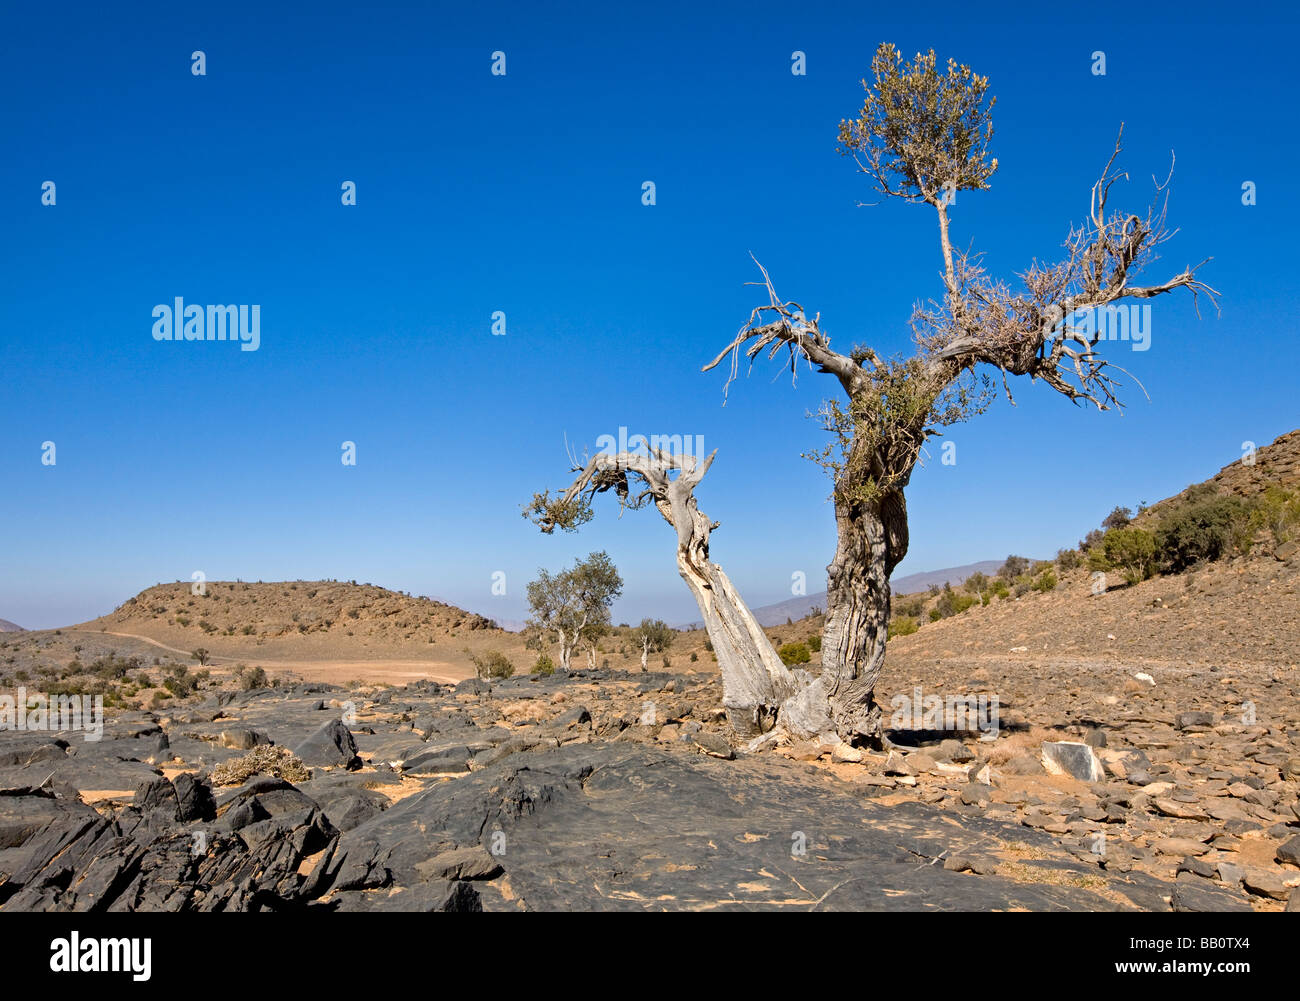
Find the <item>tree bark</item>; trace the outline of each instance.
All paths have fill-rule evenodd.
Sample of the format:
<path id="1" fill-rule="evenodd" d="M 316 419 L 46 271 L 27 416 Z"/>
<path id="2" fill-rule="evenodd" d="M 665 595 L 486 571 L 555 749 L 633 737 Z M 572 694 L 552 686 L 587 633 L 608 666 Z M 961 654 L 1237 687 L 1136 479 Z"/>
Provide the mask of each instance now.
<path id="1" fill-rule="evenodd" d="M 881 712 L 874 699 L 874 687 L 883 666 L 888 636 L 891 597 L 889 577 L 908 549 L 908 534 L 903 489 L 885 491 L 876 503 L 836 500 L 838 540 L 835 556 L 828 568 L 827 617 L 823 631 L 822 666 L 832 724 L 842 740 L 859 740 L 878 745 L 882 735 Z"/>

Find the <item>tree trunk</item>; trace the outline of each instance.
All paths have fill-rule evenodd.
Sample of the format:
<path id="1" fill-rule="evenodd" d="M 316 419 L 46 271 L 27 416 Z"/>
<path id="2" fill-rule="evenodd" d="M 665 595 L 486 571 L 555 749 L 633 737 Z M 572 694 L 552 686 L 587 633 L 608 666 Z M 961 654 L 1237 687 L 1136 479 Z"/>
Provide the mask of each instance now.
<path id="1" fill-rule="evenodd" d="M 648 670 L 648 661 L 649 637 L 643 637 L 641 660 L 641 668 L 644 673 Z"/>
<path id="2" fill-rule="evenodd" d="M 843 501 L 837 491 L 836 510 L 838 541 L 834 559 L 828 567 L 827 616 L 823 632 L 822 663 L 830 715 L 835 730 L 844 741 L 856 739 L 879 745 L 882 733 L 881 712 L 874 699 L 874 688 L 884 662 L 890 613 L 890 575 L 907 552 L 908 540 L 905 499 L 901 488 L 886 490 L 874 502 Z"/>
<path id="3" fill-rule="evenodd" d="M 697 602 L 720 669 L 724 695 L 723 704 L 731 729 L 742 739 L 755 739 L 773 730 L 779 719 L 783 733 L 804 738 L 829 731 L 825 694 L 818 680 L 805 671 L 792 671 L 783 664 L 764 631 L 719 565 L 709 559 L 708 539 L 713 525 L 698 509 L 692 493 L 696 478 L 680 477 L 668 486 L 667 500 L 657 505 L 678 534 L 677 562 L 680 573 Z"/>

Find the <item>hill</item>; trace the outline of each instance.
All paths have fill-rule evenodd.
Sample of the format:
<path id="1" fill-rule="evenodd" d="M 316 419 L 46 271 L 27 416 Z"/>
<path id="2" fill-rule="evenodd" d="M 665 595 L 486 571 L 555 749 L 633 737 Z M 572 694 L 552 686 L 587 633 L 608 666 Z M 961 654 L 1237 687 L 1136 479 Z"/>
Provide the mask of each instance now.
<path id="1" fill-rule="evenodd" d="M 20 626 L 7 620 L 0 619 L 0 632 L 21 632 L 26 631 Z"/>
<path id="2" fill-rule="evenodd" d="M 1002 564 L 1003 560 L 986 560 L 960 566 L 911 574 L 890 581 L 894 594 L 903 595 L 924 591 L 932 585 L 941 585 L 946 582 L 958 586 L 975 573 L 993 574 Z M 789 620 L 797 620 L 807 617 L 816 609 L 825 609 L 827 596 L 824 590 L 813 594 L 753 608 L 752 612 L 759 624 L 765 627 L 775 627 L 785 624 Z M 683 628 L 691 629 L 701 628 L 701 623 L 697 621 Z"/>

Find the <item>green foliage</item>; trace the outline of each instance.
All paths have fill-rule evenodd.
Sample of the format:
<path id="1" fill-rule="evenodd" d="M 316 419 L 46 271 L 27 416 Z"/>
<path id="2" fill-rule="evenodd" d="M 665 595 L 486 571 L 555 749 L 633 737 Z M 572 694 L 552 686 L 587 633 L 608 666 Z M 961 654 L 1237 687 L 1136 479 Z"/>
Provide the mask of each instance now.
<path id="1" fill-rule="evenodd" d="M 513 676 L 515 669 L 511 661 L 500 650 L 488 650 L 481 656 L 466 648 L 466 652 L 471 662 L 475 665 L 478 677 L 483 680 L 502 679 Z"/>
<path id="2" fill-rule="evenodd" d="M 807 644 L 811 652 L 818 653 L 822 650 L 822 637 L 820 634 L 816 634 L 807 639 Z"/>
<path id="3" fill-rule="evenodd" d="M 997 167 L 997 160 L 988 158 L 988 146 L 993 134 L 992 111 L 997 99 L 987 96 L 988 80 L 973 73 L 969 67 L 949 60 L 945 72 L 939 70 L 933 49 L 904 64 L 901 52 L 890 43 L 879 44 L 871 63 L 873 82 L 862 81 L 867 95 L 857 118 L 840 122 L 839 152 L 853 157 L 882 193 L 912 200 L 934 201 L 946 190 L 984 190 Z"/>
<path id="4" fill-rule="evenodd" d="M 1101 544 L 1090 553 L 1090 567 L 1095 570 L 1119 569 L 1129 584 L 1136 584 L 1148 578 L 1155 570 L 1157 546 L 1155 537 L 1149 532 L 1140 528 L 1129 526 L 1108 529 Z"/>
<path id="5" fill-rule="evenodd" d="M 1060 570 L 1064 573 L 1071 571 L 1082 565 L 1083 561 L 1083 555 L 1076 549 L 1065 549 L 1063 548 L 1058 551 L 1056 559 L 1056 564 Z"/>
<path id="6" fill-rule="evenodd" d="M 1030 562 L 1027 557 L 1013 555 L 1009 555 L 997 572 L 997 576 L 1005 581 L 1010 582 L 1026 572 L 1030 566 Z"/>
<path id="7" fill-rule="evenodd" d="M 201 665 L 207 664 L 210 654 L 206 648 L 199 647 L 192 651 L 190 655 L 192 659 L 197 661 Z"/>
<path id="8" fill-rule="evenodd" d="M 1034 589 L 1044 593 L 1050 592 L 1056 588 L 1058 584 L 1058 577 L 1050 564 L 1042 569 L 1034 579 L 1033 585 Z"/>
<path id="9" fill-rule="evenodd" d="M 648 643 L 645 647 L 649 652 L 662 653 L 671 647 L 677 634 L 675 630 L 670 627 L 663 620 L 644 618 L 633 633 L 632 638 L 638 646 Z"/>
<path id="10" fill-rule="evenodd" d="M 235 677 L 242 691 L 250 691 L 268 687 L 268 678 L 264 669 L 260 666 L 249 666 L 241 664 L 237 668 Z"/>
<path id="11" fill-rule="evenodd" d="M 1102 529 L 1124 528 L 1132 521 L 1132 512 L 1126 507 L 1116 506 L 1106 517 L 1101 523 Z"/>
<path id="12" fill-rule="evenodd" d="M 929 612 L 929 618 L 931 622 L 939 621 L 943 616 L 941 611 L 937 608 L 932 608 Z"/>
<path id="13" fill-rule="evenodd" d="M 545 653 L 541 653 L 537 659 L 530 673 L 535 675 L 548 676 L 553 675 L 556 669 L 555 665 L 550 656 Z"/>
<path id="14" fill-rule="evenodd" d="M 889 639 L 897 635 L 910 635 L 918 631 L 919 626 L 915 618 L 908 616 L 900 616 L 895 618 L 890 622 L 888 632 Z"/>
<path id="15" fill-rule="evenodd" d="M 1267 530 L 1273 537 L 1275 543 L 1282 544 L 1300 536 L 1300 491 L 1289 491 L 1272 485 L 1257 500 L 1248 522 L 1248 533 L 1252 539 L 1260 530 Z"/>
<path id="16" fill-rule="evenodd" d="M 1236 548 L 1247 552 L 1250 546 L 1249 529 L 1251 512 L 1248 505 L 1237 496 L 1202 496 L 1174 508 L 1161 517 L 1156 529 L 1155 537 L 1162 568 L 1170 572 L 1180 572 L 1200 562 L 1217 560 L 1231 554 Z"/>
<path id="17" fill-rule="evenodd" d="M 784 664 L 792 666 L 809 663 L 811 659 L 811 653 L 805 643 L 801 642 L 786 643 L 777 650 L 778 654 Z"/>
<path id="18" fill-rule="evenodd" d="M 574 566 L 554 574 L 541 569 L 537 579 L 529 583 L 526 588 L 531 614 L 528 624 L 530 648 L 537 648 L 543 636 L 566 637 L 562 642 L 569 643 L 575 640 L 591 644 L 608 630 L 611 621 L 610 606 L 622 593 L 623 582 L 613 562 L 604 551 L 591 553 L 585 560 L 575 561 Z"/>
<path id="19" fill-rule="evenodd" d="M 907 617 L 918 618 L 924 613 L 925 595 L 918 594 L 897 598 L 892 603 L 893 613 L 900 617 Z"/>

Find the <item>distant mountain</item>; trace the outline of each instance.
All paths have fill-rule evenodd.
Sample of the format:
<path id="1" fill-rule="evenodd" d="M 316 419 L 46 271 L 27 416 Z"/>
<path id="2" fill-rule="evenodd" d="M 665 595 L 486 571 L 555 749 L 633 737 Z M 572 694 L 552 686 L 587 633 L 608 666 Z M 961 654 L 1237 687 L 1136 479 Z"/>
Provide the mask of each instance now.
<path id="1" fill-rule="evenodd" d="M 891 581 L 891 592 L 896 595 L 908 594 L 926 590 L 932 585 L 942 586 L 946 581 L 956 587 L 975 573 L 994 574 L 1001 566 L 1004 560 L 986 560 L 962 566 L 916 573 L 897 578 Z M 813 608 L 826 609 L 826 591 L 793 598 L 777 603 L 756 607 L 752 611 L 760 625 L 766 627 L 782 625 L 789 619 L 796 621 L 810 614 Z M 683 628 L 701 628 L 702 623 L 696 622 Z"/>
<path id="2" fill-rule="evenodd" d="M 26 631 L 24 628 L 8 620 L 0 619 L 0 632 L 19 632 Z"/>

